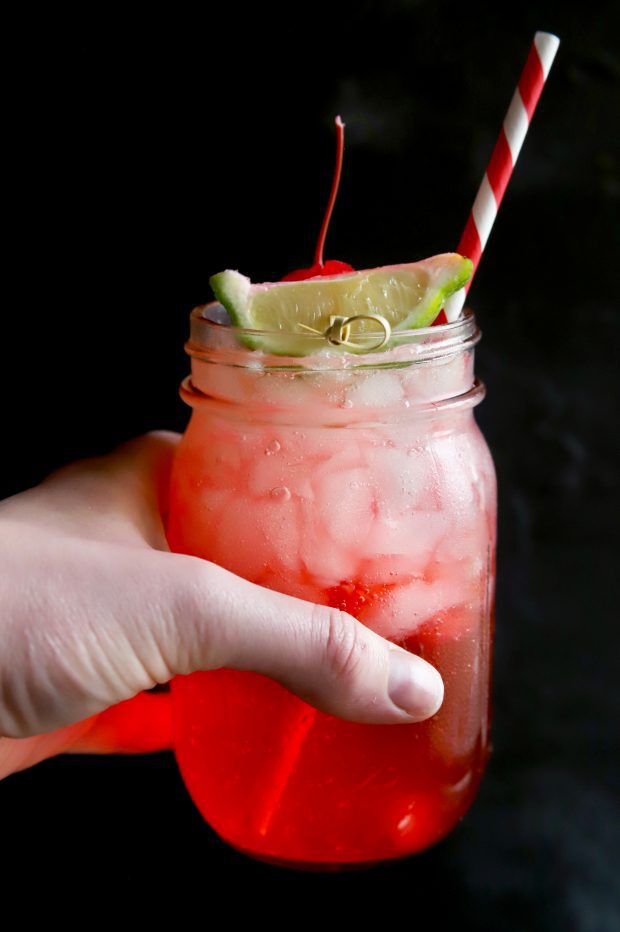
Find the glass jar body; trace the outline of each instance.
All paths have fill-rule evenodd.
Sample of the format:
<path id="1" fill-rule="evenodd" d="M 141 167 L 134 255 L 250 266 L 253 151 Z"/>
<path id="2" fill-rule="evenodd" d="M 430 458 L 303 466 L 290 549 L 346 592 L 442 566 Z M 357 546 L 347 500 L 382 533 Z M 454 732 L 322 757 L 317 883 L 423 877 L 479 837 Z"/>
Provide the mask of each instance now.
<path id="1" fill-rule="evenodd" d="M 225 670 L 193 674 L 173 680 L 176 754 L 187 788 L 207 822 L 230 844 L 256 857 L 300 867 L 340 867 L 366 864 L 407 855 L 431 845 L 450 831 L 472 802 L 487 758 L 495 548 L 495 477 L 489 451 L 472 415 L 482 391 L 473 381 L 473 349 L 422 364 L 332 371 L 248 370 L 194 360 L 192 380 L 183 391 L 194 410 L 174 462 L 167 533 L 171 549 L 208 559 L 254 582 L 317 603 L 342 608 L 385 637 L 424 657 L 439 669 L 445 682 L 444 705 L 431 720 L 419 724 L 386 726 L 349 723 L 319 712 L 262 674 Z"/>

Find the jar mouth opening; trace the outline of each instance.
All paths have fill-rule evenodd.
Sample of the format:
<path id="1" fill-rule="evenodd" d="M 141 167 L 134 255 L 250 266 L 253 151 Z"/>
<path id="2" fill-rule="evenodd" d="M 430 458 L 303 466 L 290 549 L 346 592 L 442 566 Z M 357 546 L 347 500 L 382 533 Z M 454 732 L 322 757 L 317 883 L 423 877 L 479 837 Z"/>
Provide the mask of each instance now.
<path id="1" fill-rule="evenodd" d="M 322 334 L 303 334 L 303 341 L 306 351 L 303 355 L 291 354 L 290 348 L 292 333 L 279 330 L 261 330 L 238 327 L 230 324 L 226 311 L 218 301 L 194 307 L 190 315 L 190 338 L 185 345 L 186 352 L 193 358 L 250 368 L 268 368 L 335 369 L 364 367 L 380 368 L 402 364 L 406 365 L 466 351 L 477 344 L 481 335 L 471 308 L 465 308 L 461 317 L 453 322 L 411 330 L 391 330 L 389 338 L 381 348 L 366 352 L 361 348 L 351 353 L 342 347 L 330 346 Z M 262 341 L 267 341 L 271 351 L 261 349 Z M 376 334 L 370 334 L 371 342 L 376 342 Z"/>

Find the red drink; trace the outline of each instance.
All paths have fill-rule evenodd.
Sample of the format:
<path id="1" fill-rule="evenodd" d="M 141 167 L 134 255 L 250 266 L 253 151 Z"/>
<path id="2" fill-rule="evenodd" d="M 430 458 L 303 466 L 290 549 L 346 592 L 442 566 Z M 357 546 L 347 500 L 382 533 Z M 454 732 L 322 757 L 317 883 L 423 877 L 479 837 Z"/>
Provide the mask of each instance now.
<path id="1" fill-rule="evenodd" d="M 230 330 L 207 322 L 198 308 L 192 317 L 192 379 L 183 393 L 195 410 L 175 460 L 168 533 L 171 549 L 204 557 L 265 586 L 348 611 L 382 635 L 424 657 L 441 671 L 445 685 L 445 704 L 431 720 L 419 724 L 383 726 L 348 723 L 314 710 L 276 683 L 258 674 L 221 670 L 174 679 L 177 758 L 190 793 L 205 818 L 227 842 L 255 856 L 297 866 L 346 866 L 399 857 L 421 850 L 444 836 L 464 814 L 475 794 L 488 754 L 488 715 L 495 534 L 495 480 L 490 454 L 472 416 L 484 390 L 473 378 L 473 348 L 479 336 L 471 314 L 454 324 L 416 331 L 395 348 L 374 356 L 320 355 L 291 360 L 254 353 L 237 344 Z"/>

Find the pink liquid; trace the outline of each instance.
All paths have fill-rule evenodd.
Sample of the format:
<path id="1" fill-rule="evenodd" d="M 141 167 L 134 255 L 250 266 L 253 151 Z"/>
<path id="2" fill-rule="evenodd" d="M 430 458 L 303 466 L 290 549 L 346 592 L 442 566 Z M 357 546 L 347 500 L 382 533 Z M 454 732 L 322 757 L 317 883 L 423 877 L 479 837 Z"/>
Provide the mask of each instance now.
<path id="1" fill-rule="evenodd" d="M 212 399 L 199 399 L 174 464 L 168 534 L 171 549 L 207 558 L 259 584 L 350 612 L 377 632 L 429 660 L 442 672 L 446 696 L 441 710 L 426 723 L 398 726 L 359 725 L 320 713 L 265 676 L 223 669 L 174 679 L 176 756 L 188 789 L 205 819 L 230 844 L 257 857 L 297 866 L 342 867 L 400 857 L 424 849 L 448 833 L 472 803 L 487 759 L 495 517 L 494 473 L 488 450 L 469 410 L 439 416 L 431 423 L 376 423 L 376 416 L 349 426 L 268 422 L 274 400 L 269 396 L 269 406 L 254 408 L 254 418 Z M 381 397 L 389 400 L 404 380 L 401 372 L 382 372 Z M 317 385 L 298 384 L 286 388 L 310 406 L 317 403 Z M 233 375 L 232 387 L 239 392 L 241 376 Z M 277 394 L 280 385 L 261 387 Z"/>

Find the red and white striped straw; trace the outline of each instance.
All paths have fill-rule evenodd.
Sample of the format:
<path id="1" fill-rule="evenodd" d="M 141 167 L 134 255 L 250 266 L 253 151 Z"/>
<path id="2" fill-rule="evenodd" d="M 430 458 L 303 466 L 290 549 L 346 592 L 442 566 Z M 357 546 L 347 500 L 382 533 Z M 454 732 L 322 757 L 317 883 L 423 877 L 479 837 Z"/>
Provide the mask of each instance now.
<path id="1" fill-rule="evenodd" d="M 471 259 L 474 265 L 472 277 L 466 286 L 447 300 L 444 310 L 448 322 L 459 318 L 469 288 L 473 279 L 523 142 L 559 45 L 559 38 L 547 32 L 536 32 L 527 59 L 510 104 L 484 176 L 459 243 L 457 252 Z"/>

